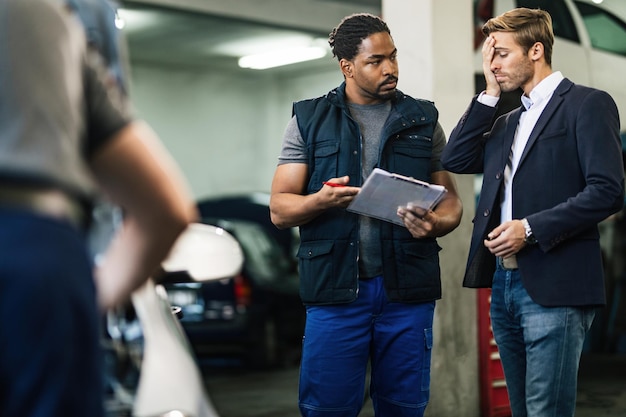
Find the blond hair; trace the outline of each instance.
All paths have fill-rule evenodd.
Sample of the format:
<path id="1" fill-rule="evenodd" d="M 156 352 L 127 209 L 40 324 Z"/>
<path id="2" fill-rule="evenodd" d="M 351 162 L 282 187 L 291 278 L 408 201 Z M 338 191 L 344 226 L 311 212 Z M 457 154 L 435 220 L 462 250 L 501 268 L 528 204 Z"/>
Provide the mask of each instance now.
<path id="1" fill-rule="evenodd" d="M 536 42 L 542 43 L 544 47 L 544 56 L 547 64 L 551 66 L 551 61 L 554 39 L 552 19 L 549 13 L 540 9 L 516 8 L 488 20 L 482 27 L 482 32 L 487 36 L 493 32 L 512 32 L 516 41 L 524 50 L 526 54 Z"/>

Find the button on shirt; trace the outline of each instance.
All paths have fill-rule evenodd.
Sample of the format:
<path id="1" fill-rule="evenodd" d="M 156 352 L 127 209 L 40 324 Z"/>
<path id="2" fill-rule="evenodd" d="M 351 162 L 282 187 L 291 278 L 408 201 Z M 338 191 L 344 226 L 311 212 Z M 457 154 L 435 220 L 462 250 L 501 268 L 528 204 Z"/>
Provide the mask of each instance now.
<path id="1" fill-rule="evenodd" d="M 521 114 L 515 134 L 510 156 L 510 160 L 505 169 L 504 182 L 504 192 L 501 204 L 501 222 L 512 220 L 512 180 L 514 176 L 529 138 L 538 120 L 557 87 L 564 78 L 561 72 L 557 71 L 544 79 L 530 92 L 529 97 L 524 95 L 520 98 L 525 110 Z M 477 100 L 483 104 L 493 107 L 497 104 L 499 97 L 487 96 L 484 92 L 479 95 Z"/>

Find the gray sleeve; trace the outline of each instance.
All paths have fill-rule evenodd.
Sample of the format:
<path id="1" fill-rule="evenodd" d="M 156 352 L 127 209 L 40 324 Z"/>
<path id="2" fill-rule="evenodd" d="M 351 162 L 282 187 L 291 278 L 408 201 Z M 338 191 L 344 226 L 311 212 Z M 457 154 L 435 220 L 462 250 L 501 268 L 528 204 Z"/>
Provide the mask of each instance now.
<path id="1" fill-rule="evenodd" d="M 294 115 L 290 120 L 285 130 L 283 137 L 283 141 L 281 153 L 278 159 L 278 165 L 290 163 L 308 163 L 308 157 L 304 140 L 302 137 L 298 127 L 297 121 Z"/>
<path id="2" fill-rule="evenodd" d="M 441 125 L 437 123 L 433 136 L 432 150 L 431 163 L 431 172 L 441 171 L 444 170 L 443 166 L 441 162 L 441 156 L 444 148 L 446 144 L 446 138 L 445 133 Z"/>
<path id="3" fill-rule="evenodd" d="M 111 139 L 122 129 L 133 120 L 128 99 L 122 92 L 119 87 L 112 79 L 95 52 L 89 51 L 84 62 L 84 73 L 85 97 L 87 116 L 86 147 L 86 154 L 90 156 Z"/>

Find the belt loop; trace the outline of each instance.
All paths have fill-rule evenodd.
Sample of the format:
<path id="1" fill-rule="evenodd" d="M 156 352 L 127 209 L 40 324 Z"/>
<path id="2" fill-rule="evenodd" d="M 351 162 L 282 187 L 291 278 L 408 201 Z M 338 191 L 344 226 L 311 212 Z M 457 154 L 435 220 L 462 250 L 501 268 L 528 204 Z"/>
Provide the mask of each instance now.
<path id="1" fill-rule="evenodd" d="M 505 258 L 501 257 L 498 257 L 498 263 L 503 269 L 512 270 L 516 270 L 518 269 L 518 265 L 516 257 L 516 255 L 512 255 L 510 256 Z"/>

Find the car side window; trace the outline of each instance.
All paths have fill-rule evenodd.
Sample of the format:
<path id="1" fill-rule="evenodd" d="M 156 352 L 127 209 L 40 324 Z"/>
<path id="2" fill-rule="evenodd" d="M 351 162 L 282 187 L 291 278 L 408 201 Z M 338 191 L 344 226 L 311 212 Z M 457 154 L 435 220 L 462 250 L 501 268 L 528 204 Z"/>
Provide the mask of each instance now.
<path id="1" fill-rule="evenodd" d="M 580 38 L 569 9 L 563 0 L 517 0 L 517 7 L 524 7 L 534 9 L 538 8 L 547 11 L 551 16 L 553 20 L 553 28 L 555 36 L 575 42 L 580 44 Z"/>
<path id="2" fill-rule="evenodd" d="M 247 268 L 254 273 L 258 280 L 268 283 L 281 277 L 276 274 L 280 274 L 289 269 L 289 262 L 279 245 L 261 227 L 251 224 L 239 224 L 236 228 L 236 236 L 246 257 Z"/>
<path id="3" fill-rule="evenodd" d="M 574 2 L 579 11 L 589 34 L 591 44 L 593 48 L 621 55 L 626 57 L 626 23 L 607 11 L 590 4 L 579 2 Z"/>

